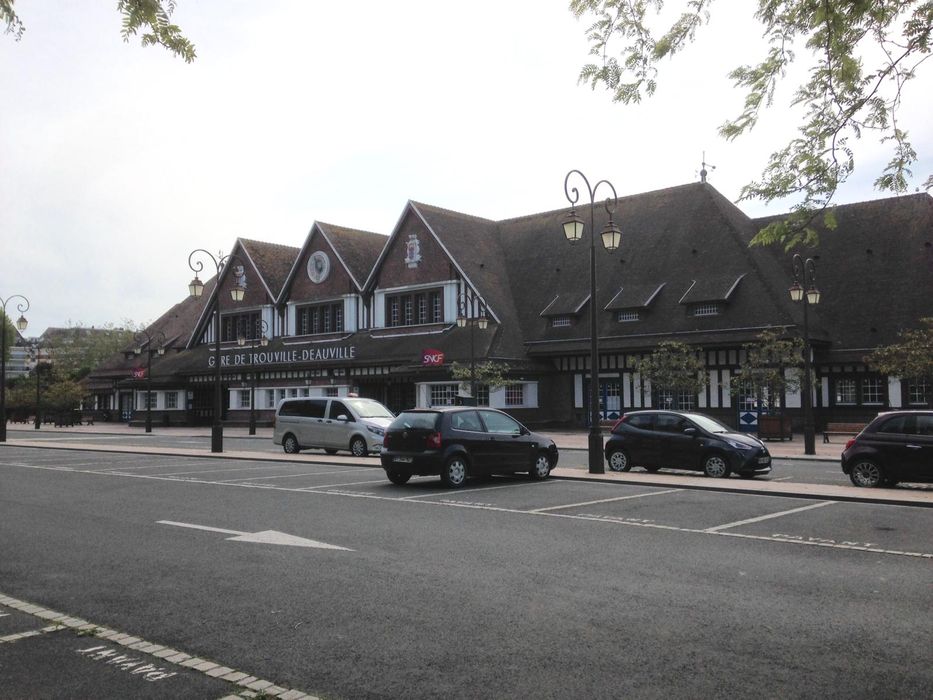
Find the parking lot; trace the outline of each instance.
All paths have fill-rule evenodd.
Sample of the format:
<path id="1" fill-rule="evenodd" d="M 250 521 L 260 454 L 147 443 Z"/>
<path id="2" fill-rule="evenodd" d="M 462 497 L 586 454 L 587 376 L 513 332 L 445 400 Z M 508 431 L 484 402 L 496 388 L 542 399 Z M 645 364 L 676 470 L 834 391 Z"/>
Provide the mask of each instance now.
<path id="1" fill-rule="evenodd" d="M 352 465 L 346 460 L 295 463 L 146 455 L 143 460 L 122 454 L 7 448 L 0 452 L 0 467 L 70 471 L 108 477 L 207 484 L 240 489 L 268 489 L 319 497 L 376 499 L 419 507 L 439 507 L 498 511 L 521 517 L 572 519 L 602 523 L 610 527 L 653 528 L 679 532 L 687 536 L 727 537 L 864 551 L 899 556 L 933 558 L 929 535 L 933 528 L 933 509 L 871 503 L 859 503 L 747 493 L 727 493 L 676 487 L 676 474 L 665 487 L 624 484 L 583 483 L 553 479 L 535 484 L 522 476 L 471 480 L 463 490 L 444 489 L 436 477 L 414 477 L 406 486 L 395 486 L 387 481 L 381 467 Z"/>

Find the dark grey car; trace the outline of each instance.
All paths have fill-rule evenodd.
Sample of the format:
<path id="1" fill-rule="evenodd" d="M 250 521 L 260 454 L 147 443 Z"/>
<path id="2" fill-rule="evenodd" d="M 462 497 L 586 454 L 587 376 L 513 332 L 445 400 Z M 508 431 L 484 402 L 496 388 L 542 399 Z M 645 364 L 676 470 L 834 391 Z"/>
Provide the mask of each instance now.
<path id="1" fill-rule="evenodd" d="M 858 435 L 847 442 L 841 457 L 842 470 L 857 487 L 893 486 L 900 482 L 933 482 L 933 411 L 893 411 L 880 414 Z"/>
<path id="2" fill-rule="evenodd" d="M 627 412 L 615 425 L 605 447 L 605 456 L 612 471 L 627 471 L 633 466 L 640 466 L 651 472 L 664 468 L 699 470 L 711 477 L 722 478 L 734 473 L 746 479 L 771 472 L 771 456 L 764 444 L 756 437 L 737 432 L 708 416 L 696 413 L 654 410 Z"/>

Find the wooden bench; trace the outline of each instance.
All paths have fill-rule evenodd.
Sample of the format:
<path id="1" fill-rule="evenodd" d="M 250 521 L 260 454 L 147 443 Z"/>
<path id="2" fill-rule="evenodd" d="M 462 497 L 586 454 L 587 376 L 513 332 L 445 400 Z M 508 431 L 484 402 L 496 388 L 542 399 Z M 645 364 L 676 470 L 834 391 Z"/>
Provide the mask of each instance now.
<path id="1" fill-rule="evenodd" d="M 823 433 L 823 443 L 830 443 L 830 436 L 835 435 L 854 436 L 861 432 L 864 428 L 866 424 L 858 423 L 828 423 Z"/>

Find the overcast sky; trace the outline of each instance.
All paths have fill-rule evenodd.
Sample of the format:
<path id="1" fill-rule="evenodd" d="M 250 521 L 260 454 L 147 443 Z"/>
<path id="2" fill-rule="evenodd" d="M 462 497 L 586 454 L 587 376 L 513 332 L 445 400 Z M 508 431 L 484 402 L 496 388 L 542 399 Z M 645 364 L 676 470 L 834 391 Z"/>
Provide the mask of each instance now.
<path id="1" fill-rule="evenodd" d="M 744 95 L 732 89 L 726 75 L 737 63 L 755 61 L 766 48 L 747 2 L 719 2 L 699 41 L 661 74 L 657 96 L 634 108 L 611 103 L 610 94 L 577 84 L 578 69 L 589 60 L 584 21 L 575 20 L 566 0 L 368 1 L 341 3 L 306 0 L 179 0 L 174 19 L 197 47 L 198 59 L 188 65 L 162 48 L 122 42 L 116 2 L 18 1 L 15 7 L 27 28 L 21 42 L 0 33 L 0 298 L 21 292 L 31 300 L 27 335 L 37 335 L 50 326 L 151 321 L 184 297 L 192 273 L 186 261 L 194 248 L 228 252 L 238 236 L 301 247 L 314 220 L 390 234 L 409 198 L 495 220 L 564 207 L 563 179 L 570 169 L 580 168 L 591 180 L 610 179 L 620 196 L 697 181 L 703 151 L 713 166 L 708 180 L 732 201 L 792 133 L 786 92 L 777 95 L 781 108 L 766 116 L 752 135 L 729 144 L 716 135 L 719 124 L 739 113 Z M 903 116 L 920 155 L 933 153 L 929 113 L 933 71 L 927 70 Z M 852 202 L 879 197 L 870 185 L 888 158 L 871 142 L 859 144 L 858 173 L 837 201 Z M 779 213 L 787 208 L 741 203 L 748 214 Z M 933 169 L 929 155 L 915 170 L 918 185 Z"/>

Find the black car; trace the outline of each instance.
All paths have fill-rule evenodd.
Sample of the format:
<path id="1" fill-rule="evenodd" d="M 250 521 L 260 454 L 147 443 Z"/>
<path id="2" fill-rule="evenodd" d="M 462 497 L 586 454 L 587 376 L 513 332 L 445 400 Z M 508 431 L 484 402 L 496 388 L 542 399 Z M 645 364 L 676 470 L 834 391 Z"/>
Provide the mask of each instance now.
<path id="1" fill-rule="evenodd" d="M 632 466 L 640 466 L 651 472 L 664 468 L 699 470 L 711 477 L 727 477 L 734 472 L 747 479 L 771 472 L 771 456 L 764 444 L 756 438 L 733 430 L 710 417 L 696 413 L 654 410 L 627 412 L 615 425 L 605 447 L 605 456 L 612 471 L 629 471 Z"/>
<path id="2" fill-rule="evenodd" d="M 413 409 L 400 413 L 386 430 L 380 460 L 389 480 L 396 484 L 404 484 L 414 475 L 439 475 L 444 485 L 451 488 L 462 487 L 470 476 L 504 473 L 527 472 L 532 479 L 545 479 L 558 461 L 558 449 L 551 439 L 531 432 L 512 417 L 495 409 L 468 407 Z"/>
<path id="3" fill-rule="evenodd" d="M 933 411 L 893 411 L 880 414 L 855 437 L 847 442 L 841 457 L 842 469 L 857 487 L 893 486 L 902 481 L 911 482 L 933 482 Z"/>

